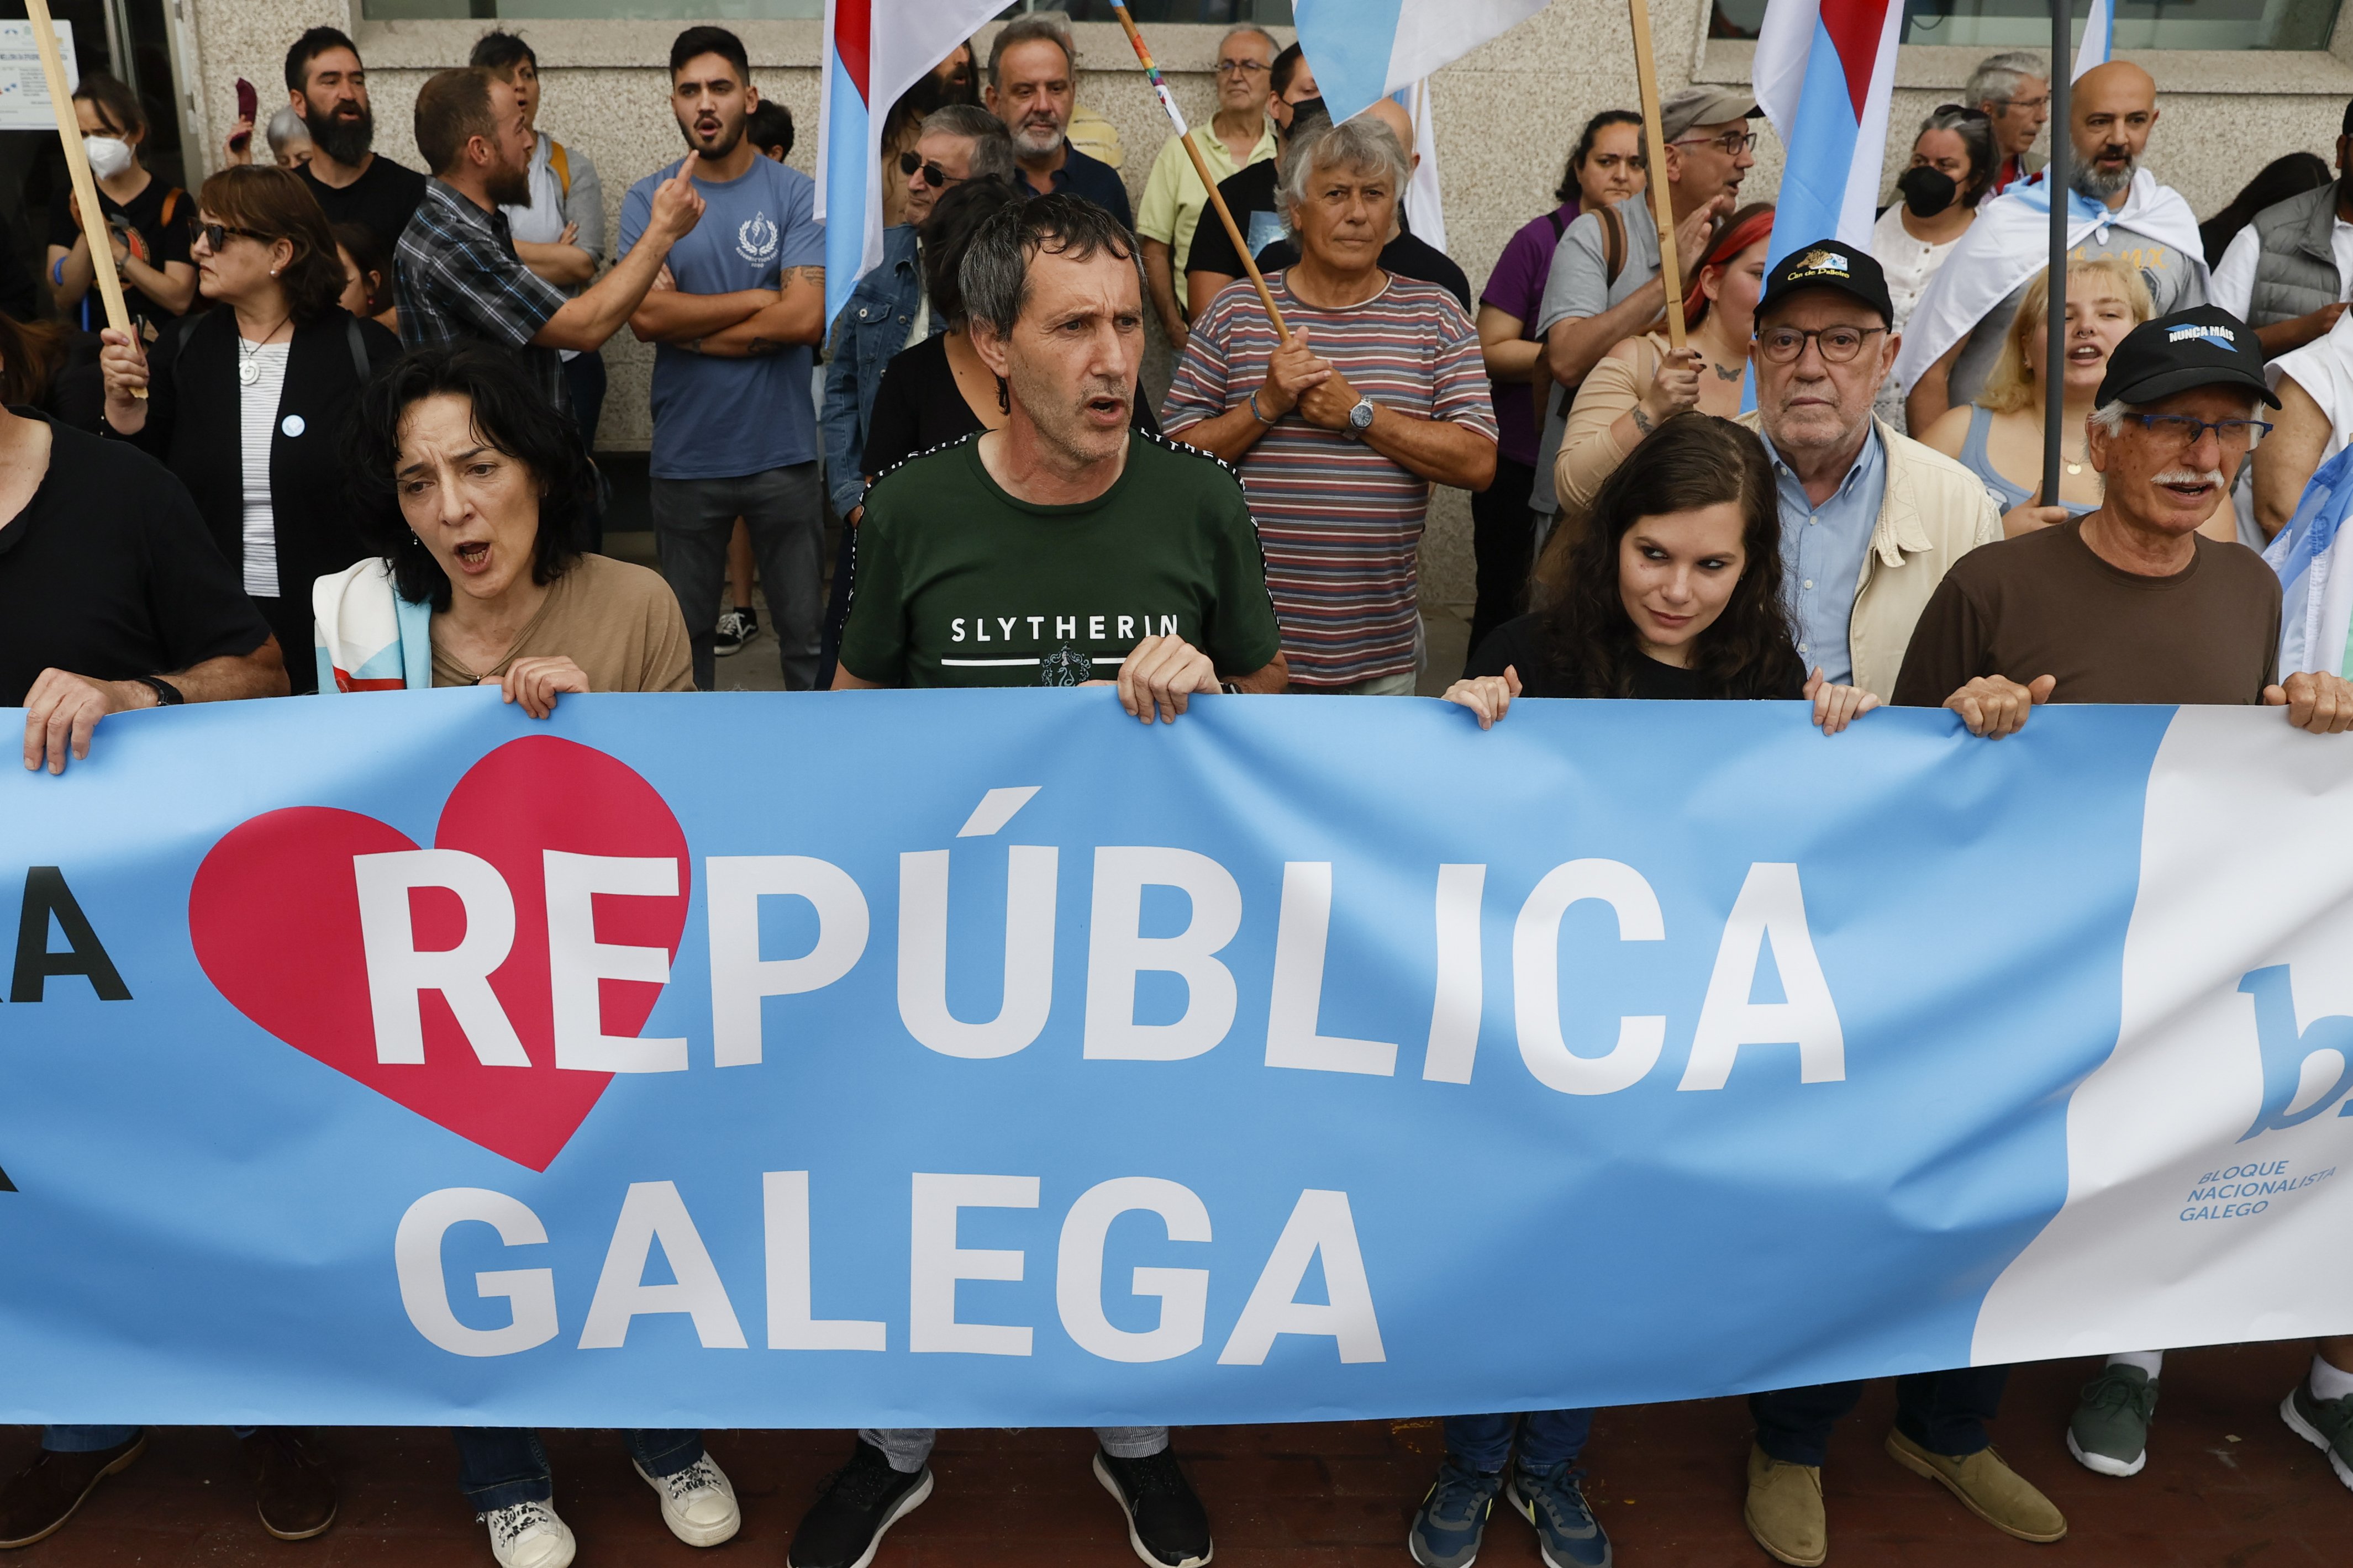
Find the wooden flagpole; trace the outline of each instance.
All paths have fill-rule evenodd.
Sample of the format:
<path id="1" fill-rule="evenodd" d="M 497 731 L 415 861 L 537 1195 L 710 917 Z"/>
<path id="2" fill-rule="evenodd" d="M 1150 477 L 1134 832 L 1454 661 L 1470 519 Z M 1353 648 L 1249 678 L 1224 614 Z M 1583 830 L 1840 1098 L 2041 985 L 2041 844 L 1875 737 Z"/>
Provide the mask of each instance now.
<path id="1" fill-rule="evenodd" d="M 1661 103 L 1647 0 L 1629 0 L 1641 113 L 1649 163 L 1647 184 L 1659 236 L 1662 280 L 1665 293 L 1664 310 L 1671 349 L 1680 351 L 1685 347 L 1686 332 L 1675 223 L 1666 181 L 1666 145 L 1661 118 Z"/>
<path id="2" fill-rule="evenodd" d="M 113 260 L 109 232 L 76 116 L 47 0 L 25 0 L 71 182 L 109 326 L 137 343 Z M 142 399 L 147 395 L 143 386 L 135 395 Z"/>
<path id="3" fill-rule="evenodd" d="M 1281 339 L 1287 340 L 1289 331 L 1242 235 L 1229 208 L 1181 111 L 1177 109 L 1160 72 L 1123 0 L 1113 0 L 1113 7 L 1127 36 L 1167 117 L 1171 121 L 1208 195 L 1208 199 L 1231 240 L 1249 278 Z"/>

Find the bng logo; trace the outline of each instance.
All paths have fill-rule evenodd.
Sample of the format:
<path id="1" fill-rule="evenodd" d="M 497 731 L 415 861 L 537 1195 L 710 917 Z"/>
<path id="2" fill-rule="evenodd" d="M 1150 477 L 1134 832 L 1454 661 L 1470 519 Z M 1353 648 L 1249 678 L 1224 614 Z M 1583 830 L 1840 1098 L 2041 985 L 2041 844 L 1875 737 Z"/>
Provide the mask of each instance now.
<path id="1" fill-rule="evenodd" d="M 2299 1032 L 2288 966 L 2277 965 L 2253 971 L 2242 977 L 2237 991 L 2253 997 L 2263 1073 L 2263 1100 L 2255 1121 L 2238 1142 L 2246 1142 L 2270 1131 L 2290 1129 L 2325 1114 L 2335 1105 L 2339 1116 L 2353 1116 L 2353 1100 L 2344 1100 L 2353 1083 L 2353 1016 L 2322 1016 Z"/>
<path id="2" fill-rule="evenodd" d="M 739 226 L 736 247 L 741 258 L 758 266 L 765 266 L 774 261 L 777 253 L 781 235 L 776 225 L 761 213 Z"/>

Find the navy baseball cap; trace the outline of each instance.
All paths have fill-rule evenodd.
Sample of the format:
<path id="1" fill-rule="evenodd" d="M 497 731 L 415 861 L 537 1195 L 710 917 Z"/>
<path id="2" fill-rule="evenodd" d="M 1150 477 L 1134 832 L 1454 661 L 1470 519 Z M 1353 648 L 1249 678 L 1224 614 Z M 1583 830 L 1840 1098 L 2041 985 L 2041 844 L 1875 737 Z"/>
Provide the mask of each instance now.
<path id="1" fill-rule="evenodd" d="M 2232 385 L 2252 391 L 2275 410 L 2281 405 L 2264 374 L 2264 357 L 2253 329 L 2224 309 L 2208 305 L 2157 318 L 2136 327 L 2115 349 L 2096 396 L 2101 406 L 2116 402 L 2137 405 L 2158 401 L 2175 394 L 2206 385 Z"/>
<path id="2" fill-rule="evenodd" d="M 1811 288 L 1830 288 L 1842 291 L 1877 311 L 1885 324 L 1893 325 L 1893 304 L 1880 264 L 1867 253 L 1832 238 L 1798 247 L 1767 272 L 1758 307 L 1760 316 L 1790 295 Z"/>

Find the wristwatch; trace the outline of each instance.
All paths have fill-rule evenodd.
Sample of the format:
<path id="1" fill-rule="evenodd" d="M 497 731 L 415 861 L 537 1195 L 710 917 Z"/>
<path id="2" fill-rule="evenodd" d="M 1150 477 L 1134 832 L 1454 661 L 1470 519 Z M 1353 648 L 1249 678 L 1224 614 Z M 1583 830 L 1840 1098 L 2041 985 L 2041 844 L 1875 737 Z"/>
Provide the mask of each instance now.
<path id="1" fill-rule="evenodd" d="M 1347 419 L 1349 438 L 1361 440 L 1365 432 L 1368 430 L 1374 420 L 1376 405 L 1373 400 L 1368 396 L 1361 399 L 1348 411 Z"/>

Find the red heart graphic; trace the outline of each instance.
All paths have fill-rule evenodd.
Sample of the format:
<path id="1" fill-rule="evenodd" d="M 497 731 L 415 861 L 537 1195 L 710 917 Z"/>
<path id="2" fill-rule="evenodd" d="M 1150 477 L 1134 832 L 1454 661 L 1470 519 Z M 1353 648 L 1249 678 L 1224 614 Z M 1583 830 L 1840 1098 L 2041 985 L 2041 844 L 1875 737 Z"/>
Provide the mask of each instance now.
<path id="1" fill-rule="evenodd" d="M 219 839 L 198 868 L 188 915 L 195 954 L 211 982 L 242 1014 L 282 1041 L 467 1140 L 538 1172 L 547 1168 L 596 1104 L 611 1075 L 555 1068 L 543 852 L 675 859 L 680 887 L 675 897 L 600 896 L 596 901 L 596 940 L 606 944 L 665 948 L 674 961 L 688 910 L 691 871 L 683 833 L 663 798 L 634 771 L 606 753 L 551 736 L 510 742 L 481 759 L 453 788 L 436 829 L 435 847 L 468 852 L 492 865 L 505 880 L 515 906 L 514 945 L 490 982 L 532 1061 L 529 1068 L 482 1065 L 439 992 L 420 995 L 426 1059 L 421 1065 L 378 1062 L 353 858 L 416 848 L 405 835 L 369 816 L 320 806 L 280 809 L 249 820 Z M 463 905 L 447 889 L 420 889 L 410 896 L 418 949 L 452 949 L 464 936 Z M 662 990 L 658 983 L 602 981 L 604 1032 L 634 1037 Z"/>

